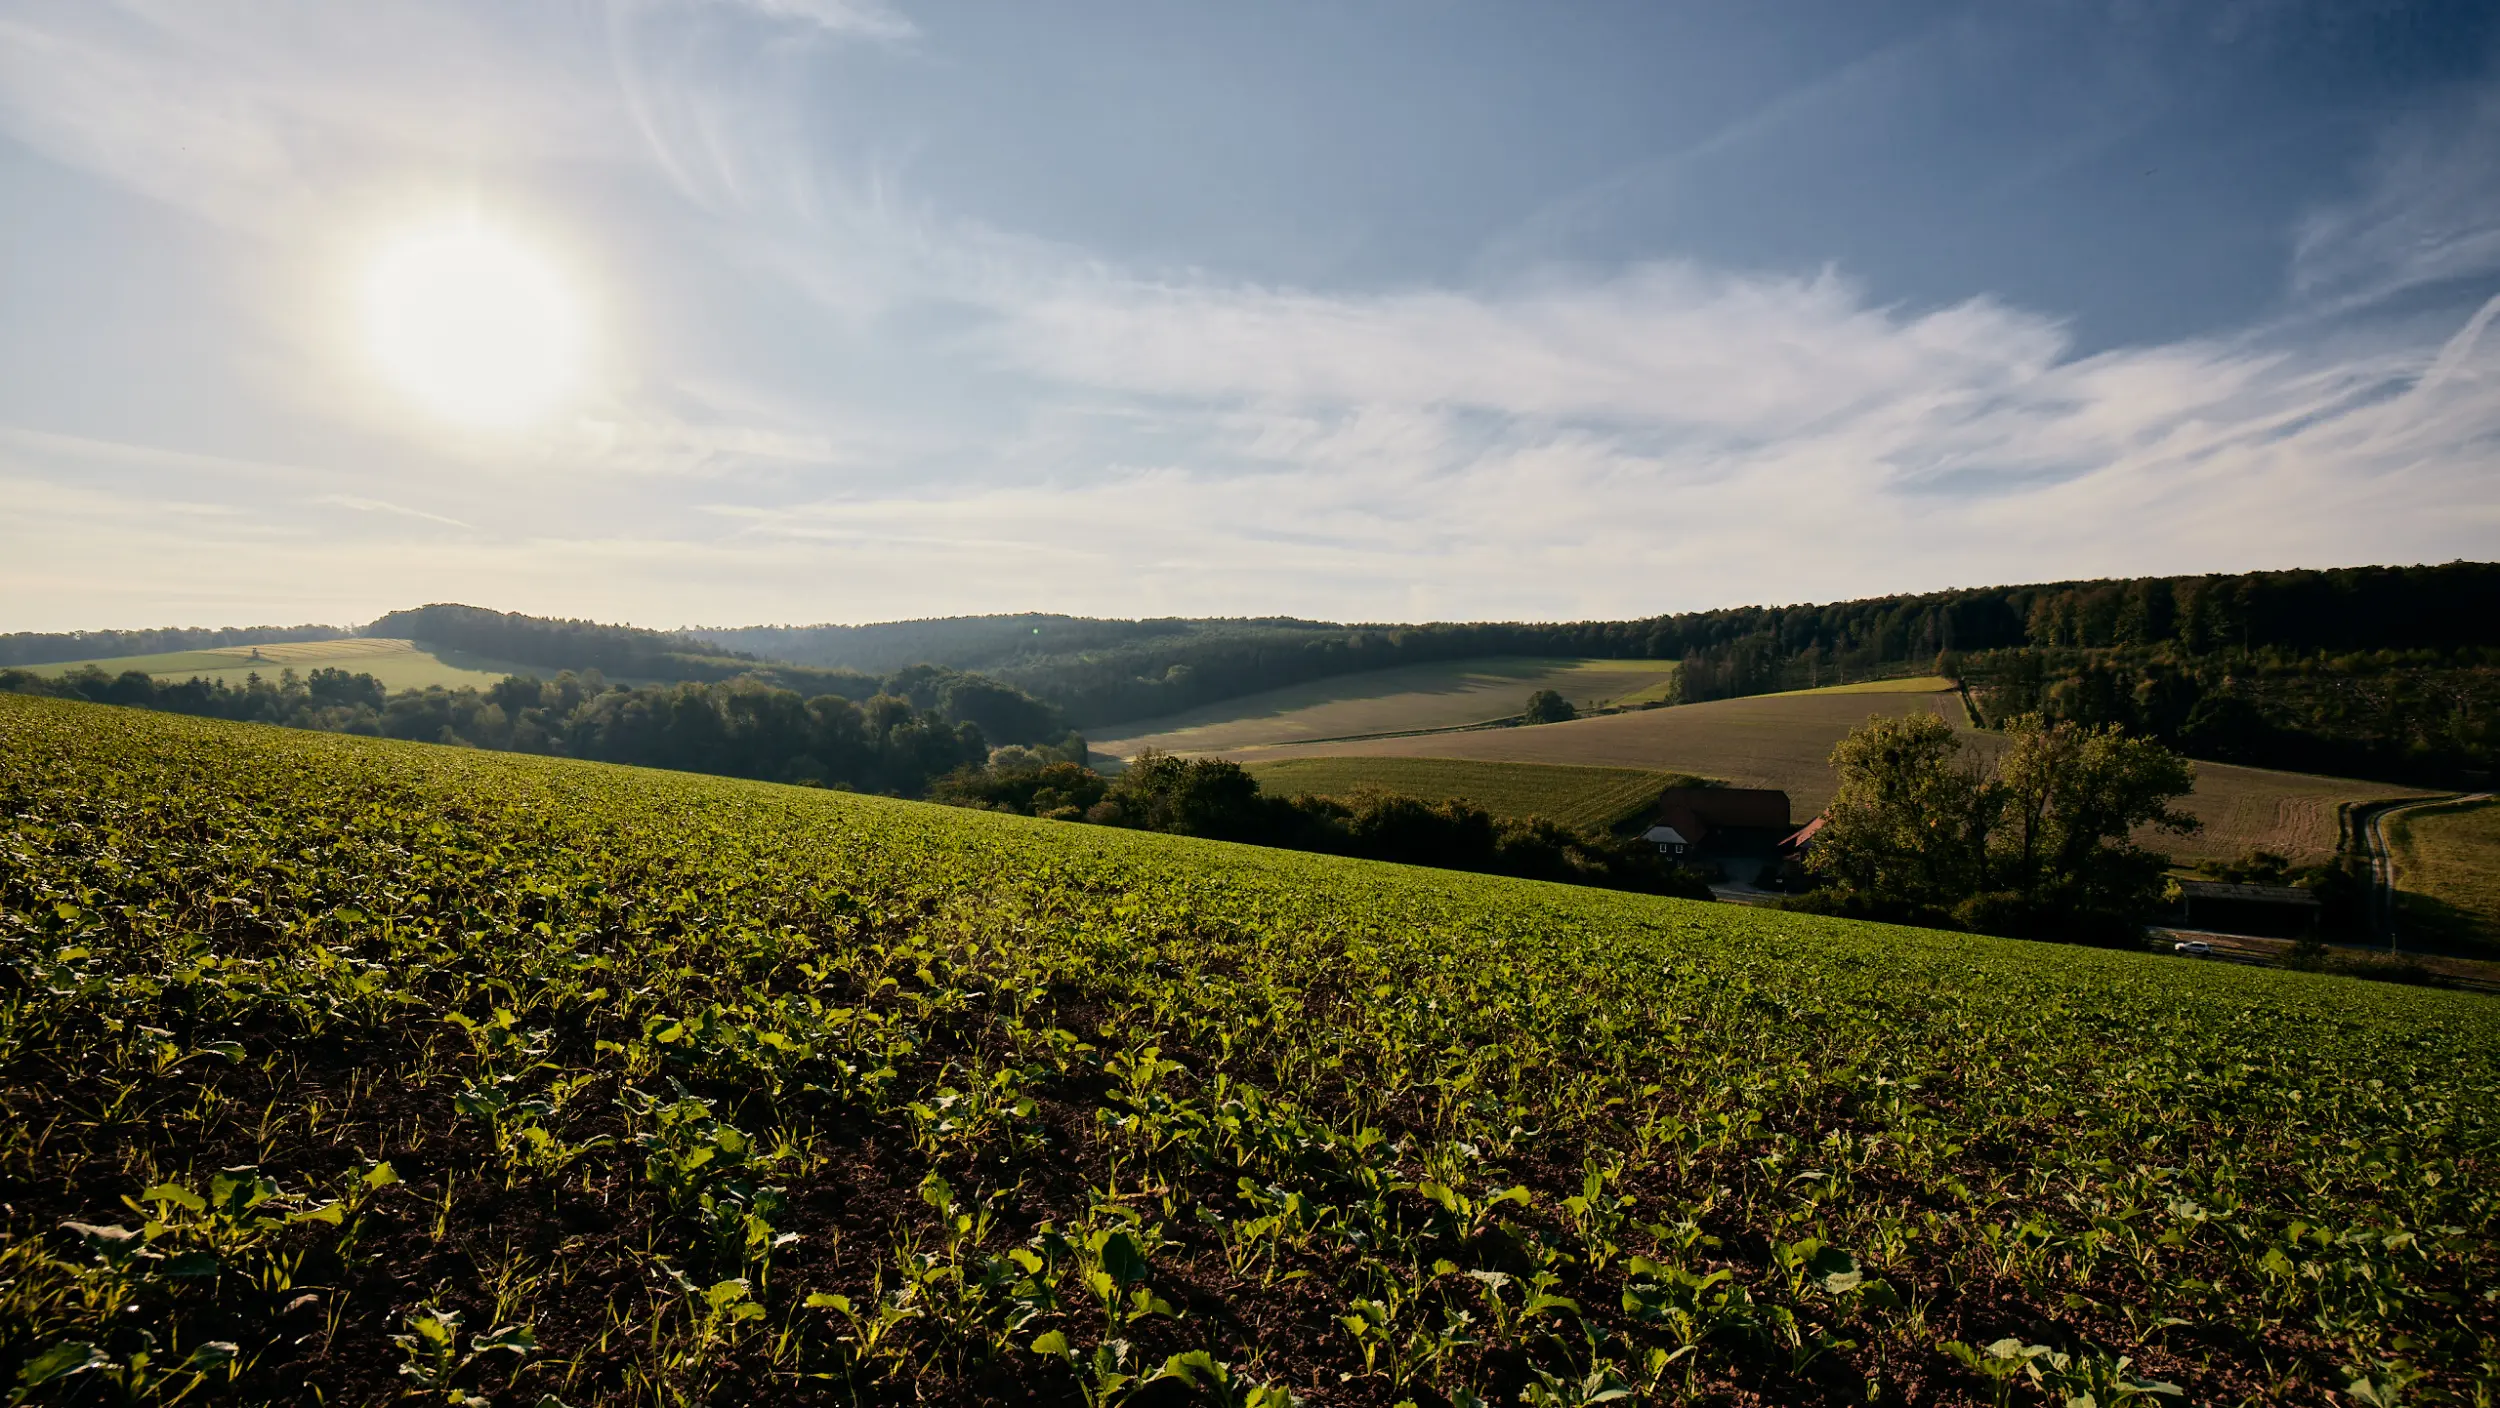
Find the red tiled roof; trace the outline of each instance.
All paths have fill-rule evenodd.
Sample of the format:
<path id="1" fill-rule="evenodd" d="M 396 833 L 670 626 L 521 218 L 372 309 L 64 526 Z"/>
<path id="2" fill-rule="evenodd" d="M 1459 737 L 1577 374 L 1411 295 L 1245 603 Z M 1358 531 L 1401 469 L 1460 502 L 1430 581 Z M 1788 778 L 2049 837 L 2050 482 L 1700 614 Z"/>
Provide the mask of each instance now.
<path id="1" fill-rule="evenodd" d="M 1784 852 L 1801 849 L 1808 845 L 1826 825 L 1827 817 L 1818 816 L 1803 827 L 1780 842 L 1777 849 Z"/>

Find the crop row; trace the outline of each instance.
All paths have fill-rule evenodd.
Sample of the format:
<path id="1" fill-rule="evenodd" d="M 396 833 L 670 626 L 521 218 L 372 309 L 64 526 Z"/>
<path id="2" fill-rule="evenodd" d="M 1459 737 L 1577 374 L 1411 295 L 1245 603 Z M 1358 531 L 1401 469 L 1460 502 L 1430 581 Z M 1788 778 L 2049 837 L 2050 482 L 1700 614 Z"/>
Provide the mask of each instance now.
<path id="1" fill-rule="evenodd" d="M 30 1401 L 823 1402 L 953 1400 L 1173 1403 L 2016 1402 L 2487 1402 L 2500 1391 L 2492 1181 L 2500 1026 L 2487 999 L 1469 877 L 704 778 L 282 732 L 46 701 L 0 699 L 0 1380 Z"/>

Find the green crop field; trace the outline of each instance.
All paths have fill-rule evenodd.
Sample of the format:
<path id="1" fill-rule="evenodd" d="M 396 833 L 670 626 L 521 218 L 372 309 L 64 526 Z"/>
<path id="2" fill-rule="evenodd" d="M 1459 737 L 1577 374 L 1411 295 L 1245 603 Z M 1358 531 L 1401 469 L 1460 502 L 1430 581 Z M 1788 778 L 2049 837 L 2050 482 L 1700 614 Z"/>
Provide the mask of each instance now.
<path id="1" fill-rule="evenodd" d="M 253 673 L 274 681 L 281 670 L 291 668 L 301 675 L 326 666 L 375 676 L 386 689 L 488 687 L 510 673 L 548 673 L 421 646 L 408 640 L 354 637 L 323 641 L 281 643 L 56 663 L 30 667 L 36 673 L 54 676 L 91 665 L 114 675 L 135 669 L 166 682 L 205 678 L 239 686 Z"/>
<path id="2" fill-rule="evenodd" d="M 2492 942 L 2500 941 L 2500 803 L 2488 799 L 2451 806 L 2428 807 L 2397 812 L 2386 820 L 2384 830 L 2395 861 L 2397 891 L 2406 927 L 2422 927 L 2439 936 Z"/>
<path id="3" fill-rule="evenodd" d="M 1355 756 L 1289 759 L 1254 764 L 1249 769 L 1268 793 L 1345 796 L 1368 789 L 1438 800 L 1466 800 L 1498 816 L 1524 819 L 1536 816 L 1592 831 L 1604 831 L 1648 810 L 1664 788 L 1698 782 L 1695 778 L 1638 769 L 1576 767 L 1523 763 L 1478 762 L 1447 759 Z"/>
<path id="4" fill-rule="evenodd" d="M 1095 752 L 1124 759 L 1151 748 L 1170 752 L 1203 753 L 1306 740 L 1318 740 L 1410 730 L 1451 729 L 1518 714 L 1534 691 L 1552 688 L 1581 708 L 1645 702 L 1660 698 L 1672 687 L 1676 665 L 1672 661 L 1490 657 L 1362 672 L 1245 696 L 1180 714 L 1105 729 L 1090 741 Z"/>
<path id="5" fill-rule="evenodd" d="M 2500 1138 L 2500 1008 L 2477 996 L 2124 953 L 2033 945 L 1304 855 L 758 784 L 0 696 L 0 1377 L 23 1402 L 678 1404 L 1036 1401 L 1096 1405 L 1764 1403 L 2478 1402 L 2500 1388 L 2494 1150 Z"/>

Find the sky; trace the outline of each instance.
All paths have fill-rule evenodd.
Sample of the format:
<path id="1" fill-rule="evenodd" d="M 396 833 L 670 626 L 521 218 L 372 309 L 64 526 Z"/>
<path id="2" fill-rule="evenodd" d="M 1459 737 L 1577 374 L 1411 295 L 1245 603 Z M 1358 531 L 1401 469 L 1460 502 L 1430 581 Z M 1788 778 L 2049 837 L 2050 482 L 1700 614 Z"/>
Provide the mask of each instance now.
<path id="1" fill-rule="evenodd" d="M 1101 616 L 1290 614 L 1336 620 L 1579 619 L 2036 580 L 2500 557 L 2500 16 L 2494 5 L 2330 0 L 1629 3 L 728 0 L 0 0 L 0 631 L 361 620 L 430 600 L 651 625 L 850 622 L 1031 609 Z"/>

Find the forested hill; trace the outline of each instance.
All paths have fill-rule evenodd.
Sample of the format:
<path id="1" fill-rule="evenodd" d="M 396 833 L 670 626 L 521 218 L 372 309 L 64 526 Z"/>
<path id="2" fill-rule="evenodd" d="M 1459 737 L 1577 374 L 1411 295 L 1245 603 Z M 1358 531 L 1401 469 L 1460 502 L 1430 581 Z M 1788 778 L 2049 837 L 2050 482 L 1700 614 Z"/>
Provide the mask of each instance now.
<path id="1" fill-rule="evenodd" d="M 1714 698 L 1820 684 L 1863 674 L 1932 666 L 1940 654 L 2036 649 L 2158 648 L 2203 658 L 2231 652 L 2279 660 L 2387 650 L 2434 652 L 2500 648 L 2500 564 L 2458 564 L 2059 582 L 1882 596 L 1828 604 L 1730 608 L 1617 621 L 1395 625 L 1325 623 L 1286 618 L 1106 620 L 1051 615 L 980 616 L 871 625 L 697 629 L 688 633 L 715 646 L 811 666 L 879 670 L 918 660 L 980 671 L 1061 706 L 1080 728 L 1151 717 L 1258 691 L 1368 669 L 1488 655 L 1516 654 L 1682 659 L 1686 699 Z"/>
<path id="2" fill-rule="evenodd" d="M 677 633 L 575 619 L 536 617 L 464 605 L 439 603 L 388 613 L 362 628 L 362 635 L 418 640 L 431 646 L 469 653 L 504 662 L 557 670 L 590 671 L 628 678 L 712 680 L 729 678 L 756 668 L 758 658 Z"/>
<path id="3" fill-rule="evenodd" d="M 941 666 L 917 664 L 889 672 L 818 668 L 765 659 L 684 634 L 581 620 L 535 617 L 457 604 L 435 604 L 385 615 L 363 628 L 363 635 L 413 639 L 435 648 L 469 653 L 507 665 L 652 682 L 709 683 L 748 681 L 811 698 L 834 694 L 858 702 L 888 694 L 942 715 L 949 723 L 976 723 L 994 743 L 1054 742 L 1068 727 L 1058 709 L 986 677 Z"/>
<path id="4" fill-rule="evenodd" d="M 815 667 L 885 673 L 912 664 L 931 663 L 964 670 L 985 670 L 1122 648 L 1173 648 L 1206 636 L 1261 631 L 1343 633 L 1343 625 L 1289 618 L 1227 619 L 1100 619 L 1041 613 L 1017 613 L 851 625 L 691 627 L 686 634 L 725 650 Z"/>

